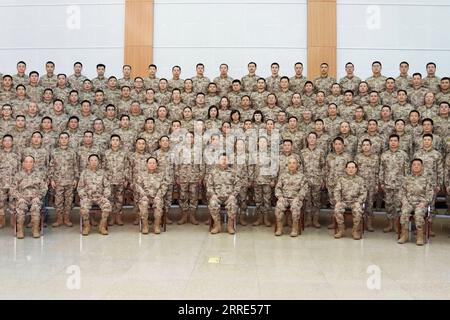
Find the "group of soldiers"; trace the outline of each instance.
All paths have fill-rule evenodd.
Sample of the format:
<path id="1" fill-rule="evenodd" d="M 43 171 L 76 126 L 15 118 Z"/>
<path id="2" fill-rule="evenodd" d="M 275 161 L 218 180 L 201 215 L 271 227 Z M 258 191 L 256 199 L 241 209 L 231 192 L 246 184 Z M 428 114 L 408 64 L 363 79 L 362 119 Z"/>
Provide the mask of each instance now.
<path id="1" fill-rule="evenodd" d="M 122 78 L 105 76 L 106 66 L 99 63 L 96 68 L 97 76 L 91 80 L 84 76 L 82 62 L 73 63 L 73 75 L 55 74 L 55 64 L 49 60 L 45 65 L 45 74 L 41 75 L 36 71 L 26 72 L 26 62 L 19 61 L 15 75 L 1 75 L 0 98 L 1 113 L 0 122 L 0 171 L 3 183 L 0 189 L 0 228 L 5 225 L 5 215 L 8 211 L 16 217 L 18 238 L 23 238 L 25 215 L 30 210 L 33 237 L 39 237 L 40 211 L 49 204 L 49 195 L 53 193 L 56 219 L 52 226 L 73 226 L 70 218 L 74 202 L 80 205 L 83 235 L 89 235 L 91 225 L 98 225 L 90 216 L 91 207 L 97 204 L 102 213 L 98 231 L 105 235 L 112 224 L 123 225 L 123 207 L 125 195 L 130 191 L 134 204 L 135 224 L 140 224 L 142 233 L 149 233 L 149 212 L 153 210 L 155 234 L 160 233 L 164 217 L 169 224 L 168 212 L 175 199 L 181 208 L 180 224 L 190 222 L 197 225 L 196 211 L 200 200 L 207 204 L 212 218 L 211 234 L 221 232 L 220 208 L 224 206 L 228 214 L 227 233 L 234 234 L 236 221 L 245 226 L 248 201 L 255 202 L 257 219 L 253 224 L 271 226 L 270 218 L 275 207 L 275 235 L 282 235 L 285 222 L 291 226 L 291 237 L 299 234 L 301 213 L 305 215 L 305 225 L 320 228 L 319 211 L 325 204 L 321 192 L 327 190 L 332 212 L 329 228 L 337 226 L 336 239 L 345 235 L 343 213 L 350 208 L 353 214 L 352 238 L 361 239 L 362 218 L 368 231 L 373 231 L 373 203 L 383 193 L 388 224 L 383 232 L 393 232 L 401 215 L 401 243 L 406 242 L 408 217 L 413 211 L 417 230 L 417 244 L 423 244 L 423 225 L 426 217 L 431 224 L 437 194 L 450 194 L 450 152 L 449 127 L 450 77 L 436 77 L 436 63 L 426 64 L 426 77 L 417 72 L 409 76 L 409 64 L 404 61 L 399 64 L 399 74 L 396 78 L 383 76 L 381 61 L 372 62 L 372 76 L 364 80 L 356 77 L 351 61 L 345 65 L 346 75 L 338 81 L 328 74 L 328 63 L 321 63 L 319 77 L 310 82 L 303 74 L 303 63 L 295 63 L 293 77 L 279 75 L 279 63 L 271 64 L 271 75 L 266 78 L 257 75 L 257 63 L 249 62 L 247 74 L 240 79 L 229 77 L 227 64 L 219 65 L 219 75 L 211 80 L 204 75 L 205 65 L 197 63 L 195 76 L 182 80 L 180 66 L 173 66 L 171 79 L 158 78 L 156 64 L 148 66 L 148 77 L 132 77 L 132 66 L 124 65 Z M 285 221 L 287 210 L 292 218 Z"/>

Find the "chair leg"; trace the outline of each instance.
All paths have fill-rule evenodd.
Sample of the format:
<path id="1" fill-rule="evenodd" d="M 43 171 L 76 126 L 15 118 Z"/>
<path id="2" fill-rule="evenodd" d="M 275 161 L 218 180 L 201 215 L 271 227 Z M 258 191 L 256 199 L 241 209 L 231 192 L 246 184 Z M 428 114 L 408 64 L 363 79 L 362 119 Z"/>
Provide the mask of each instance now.
<path id="1" fill-rule="evenodd" d="M 337 227 L 338 229 L 338 225 L 336 217 L 335 217 L 333 213 L 334 230 L 334 234 L 336 234 L 338 232 Z M 345 218 L 345 215 L 344 216 Z"/>

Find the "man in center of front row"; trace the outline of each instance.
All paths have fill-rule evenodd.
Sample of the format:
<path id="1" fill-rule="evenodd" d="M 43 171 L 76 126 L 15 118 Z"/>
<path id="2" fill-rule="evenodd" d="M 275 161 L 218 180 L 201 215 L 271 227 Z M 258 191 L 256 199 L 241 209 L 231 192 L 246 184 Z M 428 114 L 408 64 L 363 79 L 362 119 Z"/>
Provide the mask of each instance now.
<path id="1" fill-rule="evenodd" d="M 367 192 L 364 179 L 357 175 L 358 165 L 353 161 L 348 161 L 345 168 L 346 175 L 339 177 L 334 192 L 335 204 L 336 202 L 334 214 L 338 227 L 338 231 L 334 237 L 339 238 L 343 237 L 345 232 L 344 213 L 346 208 L 351 208 L 353 216 L 353 226 L 352 235 L 354 240 L 361 240 L 361 225 L 360 225 L 363 213 L 363 209 L 362 207 L 366 200 Z"/>
<path id="2" fill-rule="evenodd" d="M 417 235 L 416 244 L 420 246 L 424 244 L 424 232 L 423 228 L 424 224 L 424 218 L 426 214 L 428 206 L 432 203 L 434 195 L 434 189 L 433 182 L 423 171 L 423 161 L 416 157 L 411 163 L 411 174 L 405 177 L 403 181 L 399 196 L 401 200 L 401 214 L 400 218 L 401 228 L 401 236 L 397 243 L 403 244 L 408 241 L 408 225 L 410 213 L 414 211 L 414 218 L 417 231 Z"/>
<path id="3" fill-rule="evenodd" d="M 217 166 L 209 175 L 206 183 L 207 191 L 207 197 L 209 200 L 208 208 L 213 220 L 213 229 L 211 230 L 211 234 L 215 234 L 220 232 L 221 228 L 220 205 L 225 204 L 227 210 L 228 218 L 227 232 L 230 234 L 235 234 L 234 224 L 235 225 L 236 214 L 238 206 L 237 201 L 237 197 L 241 189 L 242 180 L 239 176 L 236 170 L 229 166 L 227 155 L 224 153 L 219 156 L 219 161 Z"/>
<path id="4" fill-rule="evenodd" d="M 294 237 L 298 236 L 299 232 L 299 227 L 300 211 L 303 205 L 304 200 L 309 190 L 308 182 L 305 175 L 300 171 L 298 170 L 299 164 L 297 158 L 289 158 L 287 166 L 289 170 L 280 177 L 275 189 L 275 196 L 278 198 L 275 211 L 276 221 L 276 228 L 275 235 L 278 236 L 282 235 L 283 219 L 285 212 L 289 207 L 291 212 L 293 221 L 292 226 L 291 236 Z"/>

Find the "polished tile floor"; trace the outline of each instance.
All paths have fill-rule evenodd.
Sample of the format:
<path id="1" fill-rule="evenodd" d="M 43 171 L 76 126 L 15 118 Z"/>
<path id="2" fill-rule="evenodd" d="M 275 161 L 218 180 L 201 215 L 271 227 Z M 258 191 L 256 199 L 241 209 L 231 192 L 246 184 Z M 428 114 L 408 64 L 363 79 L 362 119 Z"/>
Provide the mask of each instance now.
<path id="1" fill-rule="evenodd" d="M 347 228 L 347 237 L 340 240 L 333 239 L 331 231 L 324 228 L 318 230 L 309 228 L 298 238 L 289 238 L 286 228 L 284 237 L 274 237 L 272 228 L 263 227 L 239 226 L 236 236 L 226 234 L 210 235 L 206 225 L 170 225 L 167 232 L 160 235 L 141 235 L 131 223 L 133 217 L 129 213 L 126 226 L 110 228 L 110 236 L 102 236 L 95 232 L 87 237 L 80 237 L 78 225 L 72 228 L 61 227 L 57 229 L 46 228 L 44 238 L 33 239 L 28 228 L 25 240 L 16 240 L 12 235 L 10 227 L 0 230 L 0 299 L 450 299 L 450 219 L 438 219 L 435 228 L 437 235 L 427 246 L 419 247 L 411 242 L 404 245 L 396 245 L 394 233 L 384 234 L 380 231 L 384 221 L 381 216 L 377 216 L 376 233 L 366 233 L 362 241 L 353 241 L 350 236 L 351 230 Z M 320 222 L 327 223 L 329 219 L 324 214 Z"/>

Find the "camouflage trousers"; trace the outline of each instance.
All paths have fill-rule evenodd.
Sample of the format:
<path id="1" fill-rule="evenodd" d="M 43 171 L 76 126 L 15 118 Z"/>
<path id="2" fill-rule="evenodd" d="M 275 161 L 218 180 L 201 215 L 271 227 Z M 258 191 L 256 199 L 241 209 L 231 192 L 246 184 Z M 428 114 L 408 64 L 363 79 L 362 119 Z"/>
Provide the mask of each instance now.
<path id="1" fill-rule="evenodd" d="M 122 213 L 123 204 L 124 200 L 124 188 L 123 184 L 112 184 L 111 187 L 111 191 L 110 204 L 112 207 L 112 213 L 114 214 L 118 214 Z"/>
<path id="2" fill-rule="evenodd" d="M 276 204 L 276 218 L 279 219 L 283 219 L 286 210 L 289 209 L 291 210 L 293 220 L 298 220 L 300 217 L 300 211 L 302 207 L 303 203 L 303 202 L 300 198 L 296 197 L 296 198 L 279 198 Z"/>
<path id="3" fill-rule="evenodd" d="M 334 195 L 335 184 L 327 181 L 327 190 L 329 198 L 329 203 L 330 201 L 331 208 L 334 208 L 336 203 L 335 204 Z"/>
<path id="4" fill-rule="evenodd" d="M 10 189 L 8 188 L 0 189 L 0 216 L 4 216 L 5 214 L 5 209 L 9 209 L 11 211 L 9 212 L 14 212 L 15 209 L 14 202 L 11 198 Z M 8 199 L 9 197 L 9 201 Z"/>
<path id="5" fill-rule="evenodd" d="M 305 199 L 305 213 L 309 215 L 318 215 L 320 211 L 321 203 L 321 183 L 315 183 L 311 181 L 308 181 L 308 183 L 309 189 Z"/>
<path id="6" fill-rule="evenodd" d="M 236 216 L 238 206 L 236 197 L 232 195 L 230 195 L 226 197 L 219 197 L 216 195 L 212 195 L 209 200 L 208 208 L 211 215 L 213 219 L 217 219 L 220 218 L 220 207 L 223 203 L 224 204 L 226 208 L 228 216 L 230 219 L 234 219 Z"/>
<path id="7" fill-rule="evenodd" d="M 163 198 L 155 197 L 144 196 L 139 199 L 137 204 L 139 208 L 139 214 L 141 219 L 148 219 L 149 210 L 149 206 L 151 203 L 153 210 L 154 208 L 154 217 L 162 217 L 163 211 L 165 206 L 165 202 Z"/>
<path id="8" fill-rule="evenodd" d="M 269 212 L 271 208 L 271 203 L 272 189 L 270 185 L 268 184 L 261 185 L 257 183 L 254 187 L 255 201 L 256 206 L 255 211 L 260 214 L 270 213 Z"/>
<path id="9" fill-rule="evenodd" d="M 386 215 L 388 219 L 394 219 L 398 217 L 401 204 L 401 200 L 399 196 L 400 190 L 401 189 L 387 189 L 386 187 L 385 192 L 385 203 Z"/>
<path id="10" fill-rule="evenodd" d="M 365 211 L 366 215 L 369 216 L 373 217 L 374 216 L 373 209 L 373 205 L 377 192 L 377 187 L 375 186 L 369 186 L 371 185 L 367 186 L 367 193 Z"/>
<path id="11" fill-rule="evenodd" d="M 93 204 L 97 204 L 100 208 L 102 214 L 101 215 L 102 219 L 108 218 L 108 217 L 111 212 L 111 206 L 110 202 L 106 197 L 102 196 L 97 196 L 95 197 L 85 197 L 80 199 L 80 216 L 81 214 L 83 220 L 88 220 L 89 218 L 89 211 L 92 207 Z"/>
<path id="12" fill-rule="evenodd" d="M 173 184 L 172 183 L 168 185 L 168 190 L 164 197 L 164 205 L 163 209 L 168 213 L 171 206 L 172 205 L 174 188 Z"/>
<path id="13" fill-rule="evenodd" d="M 189 209 L 194 210 L 196 210 L 198 205 L 198 201 L 199 187 L 197 182 L 192 183 L 188 182 L 182 182 L 184 183 L 180 183 L 180 197 L 179 201 L 182 211 L 188 211 Z"/>
<path id="14" fill-rule="evenodd" d="M 419 227 L 424 225 L 424 217 L 426 216 L 427 208 L 427 207 L 423 208 L 419 208 L 418 206 L 419 202 L 415 201 L 416 202 L 404 203 L 402 204 L 400 220 L 401 225 L 403 226 L 409 222 L 409 218 L 411 213 L 413 212 L 414 214 L 414 218 L 416 226 L 420 226 Z"/>
<path id="15" fill-rule="evenodd" d="M 242 187 L 239 193 L 238 198 L 239 207 L 242 213 L 245 213 L 247 209 L 248 205 L 247 204 L 248 190 L 248 186 L 246 185 Z"/>
<path id="16" fill-rule="evenodd" d="M 363 212 L 362 208 L 362 204 L 361 204 L 357 202 L 345 201 L 341 201 L 343 202 L 336 203 L 335 207 L 334 212 L 335 217 L 338 224 L 343 224 L 344 222 L 344 217 L 345 209 L 347 208 L 351 208 L 353 217 L 353 223 L 355 224 L 359 224 L 362 218 Z"/>
<path id="17" fill-rule="evenodd" d="M 42 200 L 35 197 L 20 197 L 22 198 L 17 199 L 16 206 L 17 220 L 20 221 L 24 221 L 25 216 L 27 211 L 29 210 L 31 215 L 32 219 L 37 219 L 40 217 L 40 213 L 42 205 Z"/>
<path id="18" fill-rule="evenodd" d="M 55 201 L 54 199 L 55 209 L 57 214 L 69 214 L 71 213 L 74 196 L 74 188 L 72 184 L 68 185 L 62 185 L 56 184 L 55 190 Z"/>

